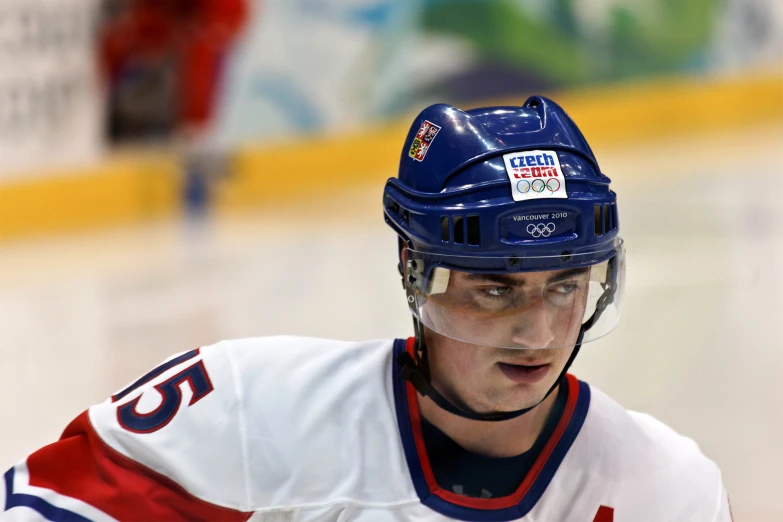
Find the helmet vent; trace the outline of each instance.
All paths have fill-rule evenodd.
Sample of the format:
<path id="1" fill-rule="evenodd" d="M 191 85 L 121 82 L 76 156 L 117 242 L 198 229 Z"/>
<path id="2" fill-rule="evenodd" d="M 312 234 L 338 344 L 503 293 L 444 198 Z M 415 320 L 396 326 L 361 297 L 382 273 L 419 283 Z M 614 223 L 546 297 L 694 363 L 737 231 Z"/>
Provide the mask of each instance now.
<path id="1" fill-rule="evenodd" d="M 606 228 L 607 232 L 611 231 L 615 229 L 614 209 L 614 205 L 608 204 L 604 207 L 606 208 L 607 224 Z"/>
<path id="2" fill-rule="evenodd" d="M 399 214 L 399 210 L 400 210 L 399 204 L 393 199 L 387 197 L 386 202 L 386 209 L 391 213 L 395 214 Z"/>
<path id="3" fill-rule="evenodd" d="M 465 242 L 464 233 L 463 216 L 454 216 L 453 219 L 454 243 L 458 243 L 461 244 Z"/>
<path id="4" fill-rule="evenodd" d="M 476 246 L 480 246 L 480 224 L 478 215 L 468 215 L 467 218 L 467 241 L 468 245 Z"/>
<path id="5" fill-rule="evenodd" d="M 607 203 L 606 204 L 594 206 L 594 234 L 597 237 L 617 229 L 616 218 L 616 205 Z"/>
<path id="6" fill-rule="evenodd" d="M 441 237 L 442 241 L 447 242 L 450 240 L 450 235 L 449 220 L 448 216 L 441 216 Z"/>
<path id="7" fill-rule="evenodd" d="M 618 228 L 617 219 L 617 212 L 616 205 L 614 202 L 611 206 L 612 225 L 612 229 L 615 230 Z"/>

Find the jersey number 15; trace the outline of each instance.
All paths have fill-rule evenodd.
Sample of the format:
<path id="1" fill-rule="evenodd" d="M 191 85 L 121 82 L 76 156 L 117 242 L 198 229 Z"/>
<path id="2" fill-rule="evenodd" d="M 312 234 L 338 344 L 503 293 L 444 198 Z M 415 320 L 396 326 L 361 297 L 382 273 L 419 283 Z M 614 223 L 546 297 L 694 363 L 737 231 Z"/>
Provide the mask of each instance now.
<path id="1" fill-rule="evenodd" d="M 199 360 L 154 386 L 162 398 L 160 404 L 152 411 L 145 413 L 140 413 L 137 409 L 142 394 L 125 404 L 117 408 L 117 419 L 121 427 L 131 432 L 143 434 L 155 432 L 166 426 L 174 417 L 180 409 L 182 398 L 181 386 L 186 383 L 190 386 L 193 394 L 187 406 L 191 406 L 213 391 L 213 386 L 203 361 Z M 199 355 L 199 348 L 175 358 L 157 367 L 117 394 L 111 397 L 113 402 L 117 402 L 140 387 L 172 368 Z"/>

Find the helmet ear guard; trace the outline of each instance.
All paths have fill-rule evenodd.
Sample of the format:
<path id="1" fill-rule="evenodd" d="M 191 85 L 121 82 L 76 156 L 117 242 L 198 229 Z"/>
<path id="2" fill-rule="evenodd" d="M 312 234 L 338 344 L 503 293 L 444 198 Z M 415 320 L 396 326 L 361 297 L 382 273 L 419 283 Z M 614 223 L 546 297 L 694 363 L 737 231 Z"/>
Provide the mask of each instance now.
<path id="1" fill-rule="evenodd" d="M 403 277 L 403 285 L 406 291 L 407 300 L 411 311 L 416 318 L 418 315 L 417 302 L 421 302 L 422 299 L 426 299 L 421 291 L 420 287 L 422 283 L 423 262 L 409 259 L 406 263 L 405 275 Z"/>
<path id="2" fill-rule="evenodd" d="M 420 304 L 426 303 L 426 295 L 441 294 L 445 293 L 448 287 L 450 276 L 450 270 L 437 266 L 433 268 L 431 277 L 425 280 L 424 276 L 425 268 L 425 262 L 422 260 L 409 259 L 406 264 L 405 275 L 403 281 L 403 286 L 411 285 L 413 295 L 417 297 Z M 414 304 L 414 300 L 409 300 L 409 304 Z M 415 314 L 415 308 L 412 308 Z"/>

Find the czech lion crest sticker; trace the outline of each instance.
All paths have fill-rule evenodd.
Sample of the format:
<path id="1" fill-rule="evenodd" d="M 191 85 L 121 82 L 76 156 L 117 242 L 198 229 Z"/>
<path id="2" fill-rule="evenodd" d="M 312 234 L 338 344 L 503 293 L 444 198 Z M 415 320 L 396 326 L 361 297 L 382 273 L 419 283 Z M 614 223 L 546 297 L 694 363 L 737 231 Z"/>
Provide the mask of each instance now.
<path id="1" fill-rule="evenodd" d="M 426 155 L 428 150 L 439 131 L 440 131 L 441 127 L 427 120 L 425 120 L 422 124 L 413 141 L 409 151 L 409 156 L 417 161 L 422 161 Z"/>

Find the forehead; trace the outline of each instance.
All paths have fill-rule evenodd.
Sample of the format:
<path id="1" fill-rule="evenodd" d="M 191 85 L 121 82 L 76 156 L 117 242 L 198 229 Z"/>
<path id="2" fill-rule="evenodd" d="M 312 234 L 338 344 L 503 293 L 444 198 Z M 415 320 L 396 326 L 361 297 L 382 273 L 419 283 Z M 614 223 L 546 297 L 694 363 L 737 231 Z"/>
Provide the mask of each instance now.
<path id="1" fill-rule="evenodd" d="M 516 285 L 542 283 L 584 277 L 588 275 L 590 271 L 590 267 L 582 267 L 560 270 L 527 272 L 494 274 L 490 274 L 459 272 L 453 272 L 458 280 L 465 282 L 493 282 L 505 284 L 512 284 Z"/>

